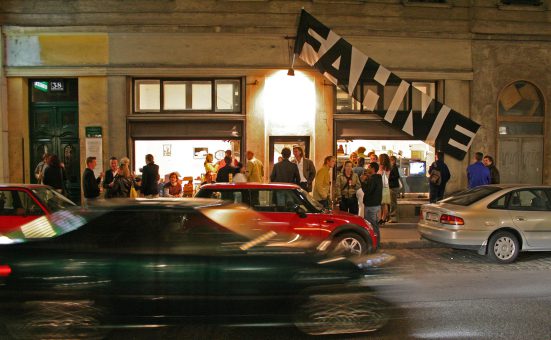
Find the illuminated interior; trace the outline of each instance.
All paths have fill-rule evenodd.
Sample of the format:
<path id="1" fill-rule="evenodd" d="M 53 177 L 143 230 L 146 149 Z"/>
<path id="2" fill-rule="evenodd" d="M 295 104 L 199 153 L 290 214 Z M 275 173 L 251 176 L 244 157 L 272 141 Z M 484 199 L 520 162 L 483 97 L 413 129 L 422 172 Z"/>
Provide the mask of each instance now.
<path id="1" fill-rule="evenodd" d="M 364 140 L 360 139 L 354 140 L 346 140 L 342 139 L 337 141 L 337 152 L 338 165 L 342 164 L 345 160 L 349 159 L 351 153 L 356 152 L 361 145 L 366 148 L 365 155 L 372 151 L 378 155 L 384 153 L 396 156 L 403 187 L 403 193 L 427 193 L 429 189 L 426 172 L 435 159 L 435 148 L 421 141 L 417 140 Z"/>

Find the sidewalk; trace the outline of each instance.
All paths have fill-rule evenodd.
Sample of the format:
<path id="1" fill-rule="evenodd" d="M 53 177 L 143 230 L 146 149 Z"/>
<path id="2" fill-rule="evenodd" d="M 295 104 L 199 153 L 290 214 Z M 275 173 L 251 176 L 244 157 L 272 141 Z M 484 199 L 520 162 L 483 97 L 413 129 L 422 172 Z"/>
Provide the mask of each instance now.
<path id="1" fill-rule="evenodd" d="M 411 218 L 399 223 L 388 223 L 380 227 L 381 237 L 381 249 L 404 248 L 435 248 L 444 247 L 443 245 L 420 238 L 416 228 L 417 223 L 415 218 Z"/>

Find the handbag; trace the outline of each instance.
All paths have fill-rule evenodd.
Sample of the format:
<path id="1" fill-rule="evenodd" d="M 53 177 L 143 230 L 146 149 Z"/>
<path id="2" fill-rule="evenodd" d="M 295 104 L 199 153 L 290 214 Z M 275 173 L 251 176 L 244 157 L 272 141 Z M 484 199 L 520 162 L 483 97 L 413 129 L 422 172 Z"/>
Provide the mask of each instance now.
<path id="1" fill-rule="evenodd" d="M 135 188 L 133 184 L 132 183 L 130 190 L 130 191 L 129 197 L 132 198 L 137 198 L 138 196 L 137 190 Z"/>

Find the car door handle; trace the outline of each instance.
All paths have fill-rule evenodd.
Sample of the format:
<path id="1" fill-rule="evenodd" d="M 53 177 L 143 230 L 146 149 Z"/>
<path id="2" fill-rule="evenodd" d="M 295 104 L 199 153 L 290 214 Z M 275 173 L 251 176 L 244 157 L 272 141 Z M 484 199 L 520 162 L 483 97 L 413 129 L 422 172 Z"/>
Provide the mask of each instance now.
<path id="1" fill-rule="evenodd" d="M 323 223 L 334 223 L 334 220 L 324 220 Z"/>
<path id="2" fill-rule="evenodd" d="M 525 218 L 523 217 L 516 217 L 515 220 L 518 221 L 525 221 Z"/>

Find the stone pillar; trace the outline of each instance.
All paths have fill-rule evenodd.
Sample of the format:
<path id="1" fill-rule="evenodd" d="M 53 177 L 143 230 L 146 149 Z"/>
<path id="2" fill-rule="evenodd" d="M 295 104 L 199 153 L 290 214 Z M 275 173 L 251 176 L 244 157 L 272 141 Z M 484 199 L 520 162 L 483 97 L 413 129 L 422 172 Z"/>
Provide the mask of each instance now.
<path id="1" fill-rule="evenodd" d="M 4 38 L 2 29 L 0 25 L 0 158 L 3 162 L 0 166 L 0 183 L 5 183 L 9 181 L 9 166 L 8 137 L 8 122 L 7 99 L 7 83 L 4 71 Z"/>
<path id="2" fill-rule="evenodd" d="M 104 146 L 107 157 L 106 161 L 113 156 L 118 158 L 129 157 L 127 146 L 128 141 L 127 136 L 127 124 L 126 120 L 128 112 L 128 105 L 129 101 L 128 94 L 133 92 L 131 90 L 127 91 L 128 82 L 126 76 L 110 76 L 107 80 L 108 93 L 107 104 L 107 114 L 109 118 L 106 128 L 108 131 L 109 137 L 105 139 Z"/>

